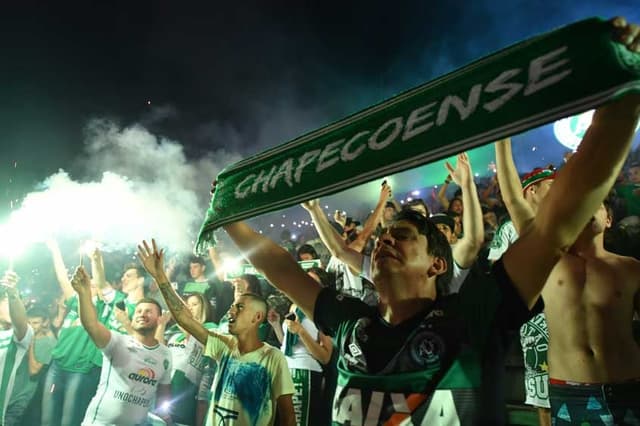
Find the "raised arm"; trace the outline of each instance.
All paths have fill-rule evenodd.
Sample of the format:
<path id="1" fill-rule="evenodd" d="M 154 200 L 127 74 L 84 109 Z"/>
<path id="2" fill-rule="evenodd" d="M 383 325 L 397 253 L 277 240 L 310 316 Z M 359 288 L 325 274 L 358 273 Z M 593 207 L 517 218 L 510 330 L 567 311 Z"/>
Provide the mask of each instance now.
<path id="1" fill-rule="evenodd" d="M 447 211 L 450 203 L 446 195 L 446 192 L 451 181 L 451 177 L 452 176 L 448 175 L 443 183 L 440 187 L 438 191 L 437 198 L 440 203 L 441 204 L 444 211 Z"/>
<path id="2" fill-rule="evenodd" d="M 218 252 L 215 247 L 210 247 L 208 251 L 209 257 L 212 263 L 216 276 L 220 282 L 226 281 L 225 280 L 224 265 L 222 260 Z"/>
<path id="3" fill-rule="evenodd" d="M 18 291 L 16 287 L 19 277 L 12 271 L 7 271 L 1 281 L 1 285 L 6 289 L 8 300 L 10 318 L 14 329 L 14 333 L 15 337 L 18 341 L 22 341 L 26 334 L 29 326 L 25 308 Z"/>
<path id="4" fill-rule="evenodd" d="M 321 288 L 316 281 L 303 271 L 291 255 L 284 249 L 268 238 L 260 235 L 243 222 L 238 222 L 224 226 L 228 234 L 243 254 L 253 265 L 270 283 L 283 292 L 297 305 L 301 308 L 309 318 L 313 318 L 313 311 L 317 297 Z"/>
<path id="5" fill-rule="evenodd" d="M 454 260 L 461 268 L 466 269 L 470 268 L 475 261 L 484 241 L 484 227 L 481 207 L 469 159 L 466 153 L 462 153 L 457 156 L 457 162 L 455 170 L 448 162 L 445 165 L 449 171 L 451 178 L 462 188 L 462 196 L 464 208 L 463 212 L 462 221 L 465 236 L 452 247 L 452 255 Z"/>
<path id="6" fill-rule="evenodd" d="M 340 236 L 330 223 L 324 213 L 317 199 L 301 204 L 310 214 L 320 238 L 328 249 L 331 255 L 339 259 L 350 267 L 355 273 L 360 273 L 362 269 L 363 257 L 362 253 L 354 249 L 349 247 L 345 240 Z"/>
<path id="7" fill-rule="evenodd" d="M 56 240 L 48 240 L 46 243 L 51 253 L 56 277 L 61 290 L 64 296 L 64 299 L 67 300 L 75 294 L 67 274 L 67 270 L 59 247 Z"/>
<path id="8" fill-rule="evenodd" d="M 230 338 L 207 330 L 200 322 L 194 319 L 182 298 L 177 294 L 166 275 L 164 268 L 164 250 L 158 250 L 155 240 L 153 239 L 151 248 L 145 240 L 138 246 L 138 256 L 142 264 L 147 271 L 156 281 L 163 297 L 173 317 L 176 321 L 185 331 L 193 336 L 205 346 L 209 336 L 214 335 L 228 344 L 230 343 Z"/>
<path id="9" fill-rule="evenodd" d="M 96 246 L 90 254 L 92 277 L 99 291 L 100 298 L 104 296 L 105 291 L 112 290 L 106 280 L 106 276 L 103 257 L 101 252 Z"/>
<path id="10" fill-rule="evenodd" d="M 362 232 L 359 233 L 357 238 L 352 242 L 348 244 L 348 247 L 359 252 L 361 252 L 366 245 L 369 239 L 382 219 L 383 214 L 386 204 L 392 196 L 392 191 L 390 186 L 385 181 L 382 185 L 378 202 L 373 212 L 364 224 Z M 358 271 L 362 268 L 360 267 Z"/>
<path id="11" fill-rule="evenodd" d="M 518 233 L 523 233 L 527 226 L 531 224 L 535 216 L 534 211 L 525 199 L 517 170 L 513 159 L 510 138 L 506 138 L 495 143 L 496 167 L 498 181 L 503 200 L 515 228 Z"/>
<path id="12" fill-rule="evenodd" d="M 78 295 L 79 310 L 80 320 L 83 326 L 91 338 L 98 348 L 105 348 L 111 339 L 111 332 L 98 320 L 97 313 L 92 301 L 90 282 L 90 277 L 83 267 L 79 266 L 76 270 L 72 279 L 71 284 Z"/>
<path id="13" fill-rule="evenodd" d="M 564 251 L 568 250 L 588 223 L 607 195 L 622 167 L 630 148 L 640 113 L 640 94 L 629 94 L 597 110 L 577 152 L 559 172 L 548 194 L 541 204 L 532 225 L 504 255 L 504 267 L 523 299 L 531 306 L 535 302 L 549 274 Z M 613 21 L 617 39 L 624 42 L 629 49 L 640 53 L 640 27 L 628 24 L 621 17 Z"/>

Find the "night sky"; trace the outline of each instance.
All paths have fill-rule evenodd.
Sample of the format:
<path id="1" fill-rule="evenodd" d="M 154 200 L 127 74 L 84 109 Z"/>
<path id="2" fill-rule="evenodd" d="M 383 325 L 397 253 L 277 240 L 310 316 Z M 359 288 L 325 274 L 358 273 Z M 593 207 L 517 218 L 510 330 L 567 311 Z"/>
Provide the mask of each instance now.
<path id="1" fill-rule="evenodd" d="M 218 148 L 246 156 L 285 141 L 459 67 L 479 57 L 527 37 L 585 17 L 622 15 L 640 21 L 638 1 L 542 2 L 516 0 L 511 2 L 450 0 L 445 2 L 421 1 L 374 2 L 286 1 L 208 2 L 204 4 L 171 1 L 97 2 L 20 2 L 27 4 L 0 7 L 0 20 L 2 52 L 0 111 L 0 177 L 2 183 L 0 217 L 6 212 L 7 200 L 30 192 L 36 184 L 60 168 L 71 171 L 75 178 L 82 178 L 81 154 L 87 122 L 93 118 L 108 118 L 123 126 L 140 123 L 152 132 L 180 142 L 191 159 Z"/>

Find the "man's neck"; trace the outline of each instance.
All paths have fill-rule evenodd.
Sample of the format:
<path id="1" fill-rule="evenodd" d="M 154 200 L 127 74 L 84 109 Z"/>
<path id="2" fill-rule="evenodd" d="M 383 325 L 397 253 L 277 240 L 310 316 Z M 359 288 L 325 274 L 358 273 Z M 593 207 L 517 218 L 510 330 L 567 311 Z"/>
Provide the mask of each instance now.
<path id="1" fill-rule="evenodd" d="M 150 347 L 157 346 L 158 342 L 156 338 L 155 337 L 155 329 L 153 332 L 149 331 L 150 332 L 141 332 L 135 331 L 133 336 L 134 338 L 145 346 Z"/>
<path id="2" fill-rule="evenodd" d="M 136 303 L 143 298 L 144 298 L 144 289 L 139 287 L 127 295 L 127 300 L 132 303 Z"/>
<path id="3" fill-rule="evenodd" d="M 600 257 L 608 253 L 604 246 L 604 233 L 600 233 L 596 235 L 591 235 L 581 234 L 577 241 L 573 245 L 570 250 L 570 252 L 581 257 L 595 258 Z"/>
<path id="4" fill-rule="evenodd" d="M 257 329 L 253 329 L 246 332 L 236 336 L 238 344 L 238 351 L 243 355 L 254 351 L 258 349 L 265 344 L 260 340 L 258 336 Z"/>
<path id="5" fill-rule="evenodd" d="M 379 311 L 383 319 L 391 325 L 397 325 L 405 321 L 414 317 L 420 313 L 426 311 L 433 303 L 435 299 L 430 299 L 408 299 L 383 305 L 379 305 Z"/>
<path id="6" fill-rule="evenodd" d="M 194 278 L 194 282 L 200 283 L 204 282 L 208 281 L 207 280 L 206 276 L 203 275 L 196 278 Z"/>

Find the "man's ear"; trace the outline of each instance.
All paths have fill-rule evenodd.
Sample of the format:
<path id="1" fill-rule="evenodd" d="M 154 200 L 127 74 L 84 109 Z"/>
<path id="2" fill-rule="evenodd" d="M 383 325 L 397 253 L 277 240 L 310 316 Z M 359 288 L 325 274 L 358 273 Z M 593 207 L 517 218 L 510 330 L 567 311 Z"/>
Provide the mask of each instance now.
<path id="1" fill-rule="evenodd" d="M 442 275 L 447 271 L 449 266 L 444 258 L 440 257 L 434 257 L 433 262 L 429 268 L 426 275 L 430 278 L 436 276 Z"/>
<path id="2" fill-rule="evenodd" d="M 265 314 L 263 311 L 259 310 L 257 311 L 256 311 L 254 315 L 254 320 L 255 318 L 256 322 L 260 324 L 260 323 L 264 322 L 265 318 Z"/>

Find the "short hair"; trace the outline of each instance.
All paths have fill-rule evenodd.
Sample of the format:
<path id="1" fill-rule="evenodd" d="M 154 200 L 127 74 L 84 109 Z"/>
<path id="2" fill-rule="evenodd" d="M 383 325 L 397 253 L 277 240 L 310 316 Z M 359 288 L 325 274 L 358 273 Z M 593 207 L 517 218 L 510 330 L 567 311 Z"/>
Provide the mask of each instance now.
<path id="1" fill-rule="evenodd" d="M 135 269 L 137 273 L 138 277 L 145 278 L 146 278 L 146 270 L 140 264 L 134 263 L 129 263 L 124 265 L 124 272 L 131 269 Z"/>
<path id="2" fill-rule="evenodd" d="M 446 261 L 447 271 L 436 278 L 436 284 L 437 294 L 441 296 L 448 294 L 450 284 L 453 274 L 453 261 L 451 247 L 444 235 L 429 218 L 426 218 L 419 213 L 409 209 L 406 209 L 401 211 L 394 216 L 394 222 L 402 221 L 406 221 L 414 225 L 420 234 L 425 235 L 427 242 L 427 253 L 432 256 L 442 258 Z"/>
<path id="3" fill-rule="evenodd" d="M 316 250 L 315 249 L 312 245 L 308 244 L 302 244 L 297 250 L 297 259 L 300 260 L 301 255 L 304 254 L 311 254 L 313 259 L 318 259 L 319 257 Z"/>
<path id="4" fill-rule="evenodd" d="M 252 274 L 242 274 L 239 278 L 247 282 L 247 293 L 251 293 L 260 297 L 262 297 L 260 282 L 257 276 Z"/>
<path id="5" fill-rule="evenodd" d="M 147 297 L 145 297 L 141 299 L 135 304 L 136 309 L 140 304 L 146 303 L 155 305 L 157 307 L 159 315 L 161 315 L 163 310 L 159 302 L 153 298 Z"/>
<path id="6" fill-rule="evenodd" d="M 200 300 L 202 307 L 201 318 L 194 318 L 202 323 L 210 321 L 212 314 L 212 306 L 203 294 L 194 292 L 195 293 L 189 293 L 184 295 L 183 298 L 186 304 L 189 298 L 194 297 L 198 298 Z"/>
<path id="7" fill-rule="evenodd" d="M 263 321 L 267 320 L 266 319 L 266 315 L 268 311 L 268 305 L 266 300 L 260 295 L 251 292 L 247 292 L 240 295 L 242 297 L 248 298 L 249 299 L 254 303 L 258 305 L 260 311 L 264 313 L 264 316 Z"/>
<path id="8" fill-rule="evenodd" d="M 48 320 L 50 317 L 49 312 L 44 308 L 40 306 L 34 306 L 27 311 L 27 317 L 30 318 L 41 318 L 44 320 Z"/>
<path id="9" fill-rule="evenodd" d="M 199 264 L 203 266 L 206 266 L 206 264 L 203 258 L 199 256 L 193 255 L 192 254 L 189 258 L 189 263 L 191 264 L 195 263 Z"/>

